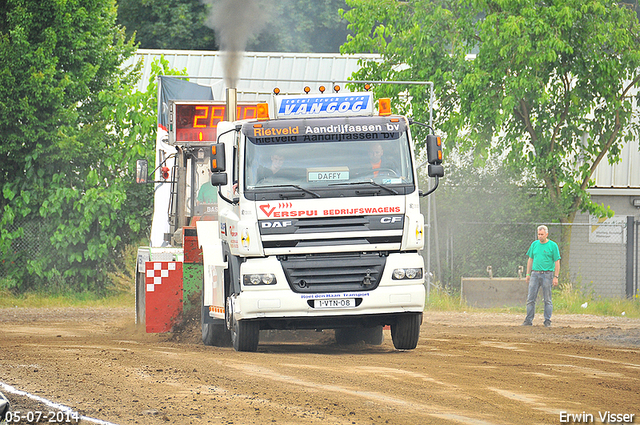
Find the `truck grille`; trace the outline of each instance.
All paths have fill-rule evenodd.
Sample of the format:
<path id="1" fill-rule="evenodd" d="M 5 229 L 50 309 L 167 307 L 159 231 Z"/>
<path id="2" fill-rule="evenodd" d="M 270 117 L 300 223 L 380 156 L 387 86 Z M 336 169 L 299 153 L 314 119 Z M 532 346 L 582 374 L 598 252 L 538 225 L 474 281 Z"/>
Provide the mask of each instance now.
<path id="1" fill-rule="evenodd" d="M 294 292 L 303 293 L 334 292 L 373 290 L 378 286 L 386 261 L 386 256 L 382 256 L 376 253 L 368 254 L 342 254 L 322 255 L 290 256 L 280 260 L 290 287 Z"/>
<path id="2" fill-rule="evenodd" d="M 379 215 L 344 217 L 294 218 L 283 219 L 261 220 L 259 223 L 263 246 L 266 254 L 300 254 L 314 247 L 342 246 L 346 245 L 359 246 L 358 250 L 362 250 L 362 245 L 377 245 L 383 247 L 378 249 L 390 250 L 399 249 L 402 241 L 402 235 L 404 216 L 400 214 L 392 215 Z"/>

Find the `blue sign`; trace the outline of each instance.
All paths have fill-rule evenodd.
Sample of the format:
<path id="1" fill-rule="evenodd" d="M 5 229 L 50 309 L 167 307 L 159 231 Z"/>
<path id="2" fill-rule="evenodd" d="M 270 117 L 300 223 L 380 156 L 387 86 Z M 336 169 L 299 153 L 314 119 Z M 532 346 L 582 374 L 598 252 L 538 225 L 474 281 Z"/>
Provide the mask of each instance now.
<path id="1" fill-rule="evenodd" d="M 349 94 L 336 94 L 324 96 L 315 96 L 301 95 L 276 97 L 277 105 L 277 114 L 279 118 L 290 117 L 323 117 L 344 115 L 353 116 L 372 115 L 373 107 L 373 99 L 371 93 L 351 93 Z"/>

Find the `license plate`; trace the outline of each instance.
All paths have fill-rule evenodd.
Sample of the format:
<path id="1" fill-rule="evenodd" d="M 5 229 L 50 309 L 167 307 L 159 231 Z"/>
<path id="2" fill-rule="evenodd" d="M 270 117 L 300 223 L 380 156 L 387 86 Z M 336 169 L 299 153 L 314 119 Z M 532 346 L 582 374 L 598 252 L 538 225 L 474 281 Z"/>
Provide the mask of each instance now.
<path id="1" fill-rule="evenodd" d="M 314 304 L 315 308 L 351 308 L 356 307 L 355 299 L 323 299 L 321 300 L 315 300 Z"/>

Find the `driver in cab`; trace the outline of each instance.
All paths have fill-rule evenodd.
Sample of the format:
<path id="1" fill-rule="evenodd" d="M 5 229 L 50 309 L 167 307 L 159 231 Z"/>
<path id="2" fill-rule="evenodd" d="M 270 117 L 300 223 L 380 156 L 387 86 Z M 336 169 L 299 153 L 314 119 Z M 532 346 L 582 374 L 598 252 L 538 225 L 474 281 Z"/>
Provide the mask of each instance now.
<path id="1" fill-rule="evenodd" d="M 283 165 L 284 161 L 284 157 L 276 153 L 275 153 L 270 156 L 271 164 L 267 167 L 263 166 L 259 166 L 257 172 L 257 182 L 259 183 L 267 179 L 274 177 L 281 169 Z"/>
<path id="2" fill-rule="evenodd" d="M 384 151 L 381 143 L 377 142 L 373 142 L 369 147 L 368 155 L 371 168 L 370 173 L 373 177 L 377 177 L 382 172 L 383 175 L 391 173 L 395 174 L 395 167 L 384 155 Z"/>

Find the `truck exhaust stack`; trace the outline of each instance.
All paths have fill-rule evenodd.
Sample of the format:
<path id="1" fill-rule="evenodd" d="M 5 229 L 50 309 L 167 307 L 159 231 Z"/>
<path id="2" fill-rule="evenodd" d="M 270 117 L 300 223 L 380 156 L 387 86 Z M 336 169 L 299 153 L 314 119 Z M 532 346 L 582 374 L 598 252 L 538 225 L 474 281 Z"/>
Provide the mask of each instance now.
<path id="1" fill-rule="evenodd" d="M 226 121 L 232 122 L 237 120 L 237 88 L 227 88 L 226 93 Z"/>

